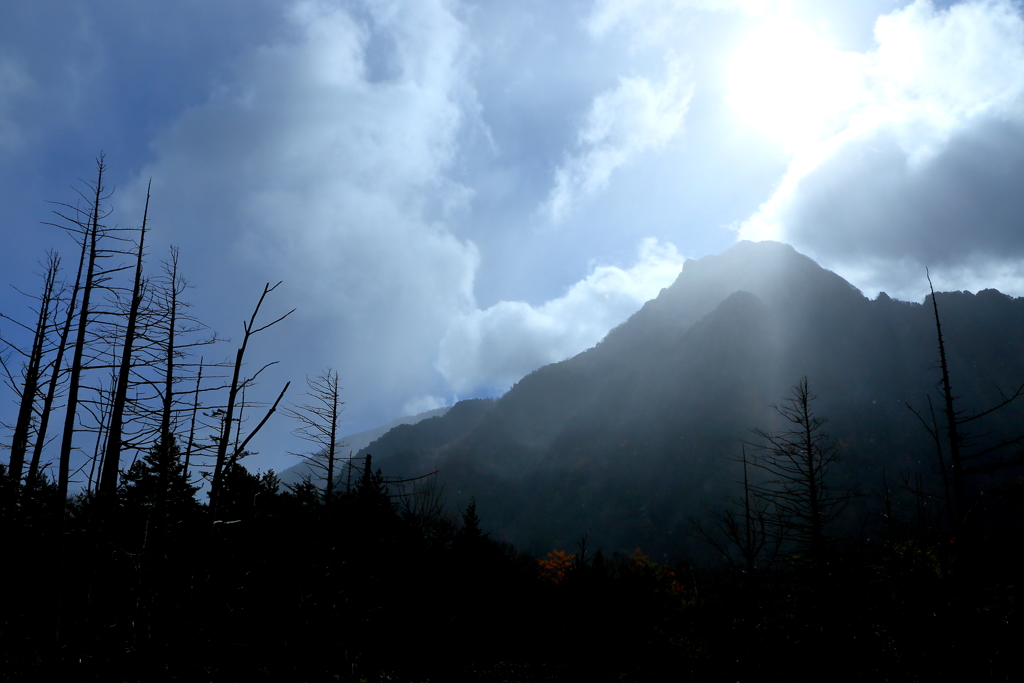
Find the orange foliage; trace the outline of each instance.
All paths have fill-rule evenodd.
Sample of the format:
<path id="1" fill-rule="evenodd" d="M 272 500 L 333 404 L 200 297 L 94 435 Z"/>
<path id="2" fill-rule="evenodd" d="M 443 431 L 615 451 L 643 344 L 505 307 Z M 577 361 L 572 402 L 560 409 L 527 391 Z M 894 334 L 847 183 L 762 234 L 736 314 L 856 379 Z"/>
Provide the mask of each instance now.
<path id="1" fill-rule="evenodd" d="M 576 554 L 568 555 L 563 551 L 559 550 L 554 550 L 548 553 L 547 559 L 538 559 L 538 563 L 541 570 L 541 577 L 555 584 L 559 583 L 563 580 L 574 565 L 576 558 Z"/>

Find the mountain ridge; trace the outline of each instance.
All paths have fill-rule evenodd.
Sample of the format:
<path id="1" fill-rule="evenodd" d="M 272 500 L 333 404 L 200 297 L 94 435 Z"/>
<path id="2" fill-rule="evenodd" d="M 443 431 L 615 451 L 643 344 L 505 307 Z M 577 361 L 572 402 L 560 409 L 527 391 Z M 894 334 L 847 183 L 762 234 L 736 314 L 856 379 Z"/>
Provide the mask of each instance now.
<path id="1" fill-rule="evenodd" d="M 408 428 L 400 469 L 405 476 L 438 469 L 456 505 L 475 495 L 482 520 L 499 535 L 541 555 L 553 547 L 570 548 L 583 532 L 608 550 L 630 551 L 637 545 L 666 556 L 697 552 L 686 532 L 688 518 L 735 493 L 736 465 L 730 459 L 755 428 L 778 429 L 779 417 L 772 409 L 802 376 L 808 376 L 818 414 L 830 418 L 829 430 L 842 444 L 844 459 L 835 476 L 852 488 L 871 490 L 885 468 L 891 472 L 919 469 L 934 479 L 934 446 L 906 405 L 924 406 L 937 378 L 935 328 L 929 299 L 922 305 L 881 296 L 871 301 L 852 285 L 785 244 L 742 242 L 718 255 L 687 262 L 676 281 L 590 350 L 530 373 L 480 415 L 477 423 L 445 444 L 417 448 L 416 426 Z M 1024 301 L 985 289 L 977 295 L 961 292 L 937 294 L 954 386 L 963 397 L 961 407 L 985 405 L 998 395 L 993 386 L 1024 377 Z M 992 427 L 996 435 L 1024 416 L 1016 405 Z M 387 474 L 392 453 L 368 449 Z"/>
<path id="2" fill-rule="evenodd" d="M 339 463 L 347 461 L 348 453 L 358 452 L 393 429 L 401 425 L 415 424 L 423 420 L 445 415 L 450 409 L 450 405 L 410 416 L 399 417 L 384 425 L 345 436 L 337 441 L 337 447 L 343 450 L 338 453 Z M 326 478 L 325 473 L 314 466 L 308 458 L 301 461 L 287 468 L 277 475 L 282 485 L 287 486 L 294 486 L 302 483 L 307 478 L 317 486 L 322 486 Z"/>

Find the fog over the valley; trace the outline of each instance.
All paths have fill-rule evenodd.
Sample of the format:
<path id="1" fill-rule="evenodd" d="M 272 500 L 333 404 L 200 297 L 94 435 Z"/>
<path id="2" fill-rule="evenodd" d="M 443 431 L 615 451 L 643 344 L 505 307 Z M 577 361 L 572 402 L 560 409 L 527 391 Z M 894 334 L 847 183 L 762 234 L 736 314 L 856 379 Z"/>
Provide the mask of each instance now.
<path id="1" fill-rule="evenodd" d="M 997 289 L 1024 296 L 1024 195 L 1017 186 L 1024 164 L 1024 8 L 1010 0 L 949 2 L 880 0 L 592 0 L 503 2 L 480 0 L 224 0 L 202 3 L 40 0 L 8 0 L 0 10 L 0 195 L 6 215 L 0 262 L 7 283 L 36 292 L 36 264 L 52 246 L 73 260 L 73 243 L 50 225 L 50 201 L 75 201 L 72 189 L 94 175 L 94 157 L 105 151 L 117 225 L 139 224 L 147 182 L 152 179 L 150 262 L 154 270 L 170 244 L 179 246 L 193 314 L 236 343 L 265 282 L 285 282 L 265 303 L 268 320 L 294 307 L 296 314 L 252 340 L 251 365 L 281 361 L 260 376 L 259 398 L 269 401 L 292 379 L 291 399 L 299 402 L 303 377 L 330 366 L 339 371 L 347 405 L 343 432 L 356 432 L 464 398 L 498 396 L 532 370 L 586 350 L 676 279 L 685 260 L 721 252 L 741 238 L 786 241 L 873 296 L 922 300 L 927 266 L 938 289 Z M 283 469 L 296 462 L 290 423 L 276 415 L 256 441 L 250 467 Z M 28 321 L 25 299 L 4 287 L 0 312 Z M 233 356 L 235 346 L 226 344 L 212 355 Z"/>

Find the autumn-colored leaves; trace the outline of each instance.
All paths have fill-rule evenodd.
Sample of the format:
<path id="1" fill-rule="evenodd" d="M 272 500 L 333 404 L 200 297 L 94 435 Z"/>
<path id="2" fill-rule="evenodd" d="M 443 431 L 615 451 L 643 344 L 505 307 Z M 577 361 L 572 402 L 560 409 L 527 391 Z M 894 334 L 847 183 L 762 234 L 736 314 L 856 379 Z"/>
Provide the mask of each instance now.
<path id="1" fill-rule="evenodd" d="M 574 554 L 569 555 L 564 551 L 558 550 L 554 550 L 548 553 L 547 559 L 538 559 L 541 579 L 557 584 L 563 581 L 571 570 L 575 567 L 578 555 Z"/>
<path id="2" fill-rule="evenodd" d="M 582 562 L 576 554 L 569 554 L 561 550 L 552 550 L 545 558 L 537 560 L 541 580 L 557 585 L 563 582 L 574 572 L 589 570 L 599 570 L 609 575 L 643 580 L 653 585 L 654 592 L 678 597 L 686 603 L 687 587 L 679 580 L 677 571 L 668 565 L 655 562 L 638 547 L 630 557 L 620 556 L 620 560 L 612 567 L 606 566 L 600 555 Z"/>

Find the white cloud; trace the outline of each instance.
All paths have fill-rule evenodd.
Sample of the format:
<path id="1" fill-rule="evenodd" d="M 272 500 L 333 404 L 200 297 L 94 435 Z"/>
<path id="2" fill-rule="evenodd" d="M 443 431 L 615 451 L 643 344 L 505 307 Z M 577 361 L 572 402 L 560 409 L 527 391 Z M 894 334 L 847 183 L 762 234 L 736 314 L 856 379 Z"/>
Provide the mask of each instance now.
<path id="1" fill-rule="evenodd" d="M 598 0 L 586 22 L 587 30 L 596 38 L 603 38 L 617 26 L 626 26 L 644 42 L 650 44 L 660 44 L 667 36 L 676 31 L 680 21 L 684 21 L 687 10 L 706 11 L 720 11 L 741 10 L 751 16 L 761 15 L 780 3 L 775 0 Z"/>
<path id="2" fill-rule="evenodd" d="M 972 253 L 953 265 L 944 265 L 928 269 L 935 291 L 966 291 L 975 292 L 992 288 L 1013 296 L 1024 296 L 1024 261 L 1017 259 L 982 257 Z M 908 301 L 922 301 L 929 292 L 925 267 L 919 260 L 912 258 L 866 258 L 858 262 L 844 262 L 842 276 L 855 283 L 865 296 L 873 298 L 883 291 L 892 298 Z"/>
<path id="3" fill-rule="evenodd" d="M 585 278 L 576 283 L 562 296 L 535 307 L 521 301 L 503 301 L 484 310 L 474 310 L 455 318 L 441 343 L 436 366 L 456 391 L 464 392 L 484 388 L 503 392 L 525 375 L 543 365 L 564 360 L 593 346 L 662 289 L 673 282 L 681 270 L 683 260 L 674 245 L 647 238 L 639 246 L 637 262 L 628 269 L 611 266 L 598 266 Z"/>
<path id="4" fill-rule="evenodd" d="M 1014 5 L 1005 0 L 963 2 L 941 10 L 927 0 L 918 0 L 904 8 L 879 18 L 875 27 L 876 48 L 862 56 L 861 89 L 840 125 L 798 150 L 773 196 L 737 230 L 740 239 L 780 239 L 810 252 L 840 272 L 858 273 L 865 288 L 886 278 L 868 273 L 865 263 L 874 263 L 883 271 L 903 272 L 905 263 L 944 262 L 963 275 L 962 284 L 979 280 L 966 272 L 979 266 L 977 253 L 1005 254 L 1007 246 L 1024 258 L 1024 248 L 1015 237 L 1024 214 L 1012 176 L 1019 171 L 1022 156 L 1015 151 L 1024 132 L 1024 20 Z M 968 269 L 966 259 L 975 259 Z"/>
<path id="5" fill-rule="evenodd" d="M 411 416 L 445 407 L 451 404 L 445 398 L 433 395 L 424 395 L 415 398 L 405 403 L 402 408 L 402 415 L 407 416 Z"/>
<path id="6" fill-rule="evenodd" d="M 593 345 L 676 277 L 683 261 L 671 244 L 645 241 L 632 267 L 598 266 L 562 296 L 535 307 L 519 302 L 504 302 L 478 310 L 473 287 L 482 260 L 475 244 L 456 232 L 472 220 L 470 180 L 456 180 L 469 127 L 483 128 L 472 80 L 473 47 L 453 4 L 442 0 L 367 2 L 355 13 L 349 4 L 321 0 L 296 3 L 288 14 L 290 37 L 267 45 L 240 60 L 233 77 L 220 84 L 206 101 L 185 111 L 152 143 L 156 160 L 139 175 L 154 180 L 154 217 L 174 228 L 176 241 L 207 244 L 202 253 L 185 259 L 205 270 L 228 268 L 231 276 L 286 281 L 275 303 L 300 310 L 275 333 L 286 346 L 290 374 L 313 373 L 326 364 L 340 369 L 351 420 L 371 422 L 398 411 L 417 412 L 447 404 L 452 394 L 503 389 L 542 364 L 566 358 Z M 567 163 L 564 191 L 576 196 L 597 191 L 615 169 L 642 152 L 666 144 L 681 128 L 691 90 L 679 61 L 671 60 L 663 82 L 630 77 L 595 99 L 579 138 L 582 152 Z M 248 292 L 233 293 L 222 302 L 225 309 L 249 305 Z M 124 215 L 140 213 L 129 205 Z"/>
<path id="7" fill-rule="evenodd" d="M 198 255 L 202 269 L 235 265 L 233 271 L 268 280 L 285 279 L 287 305 L 300 309 L 289 322 L 292 363 L 294 372 L 314 373 L 320 364 L 340 368 L 354 414 L 361 410 L 394 411 L 412 396 L 435 391 L 440 380 L 431 366 L 449 318 L 474 306 L 473 279 L 480 260 L 476 245 L 452 233 L 450 218 L 466 211 L 469 189 L 448 178 L 468 113 L 475 110 L 474 93 L 467 83 L 466 30 L 445 0 L 366 2 L 355 12 L 352 4 L 321 0 L 296 3 L 288 13 L 292 38 L 264 47 L 240 61 L 234 78 L 222 84 L 205 103 L 184 112 L 153 144 L 157 159 L 140 177 L 154 177 L 154 208 L 162 224 L 174 226 L 177 241 L 207 241 L 206 253 Z"/>
<path id="8" fill-rule="evenodd" d="M 800 182 L 845 147 L 871 141 L 881 132 L 897 141 L 909 166 L 918 166 L 935 157 L 954 135 L 984 117 L 1020 119 L 1024 111 L 1024 22 L 1011 5 L 1003 1 L 962 3 L 947 10 L 936 10 L 929 0 L 918 0 L 906 8 L 880 18 L 876 25 L 877 48 L 862 62 L 865 72 L 858 107 L 852 107 L 844 127 L 805 149 L 794 159 L 778 190 L 757 215 L 740 229 L 739 239 L 785 237 L 784 218 L 788 204 L 797 199 Z"/>
<path id="9" fill-rule="evenodd" d="M 897 130 L 911 163 L 920 163 L 934 155 L 954 133 L 981 117 L 1013 118 L 1019 121 L 1024 113 L 1021 97 L 1024 92 L 1024 22 L 1016 9 L 1006 1 L 966 2 L 941 11 L 925 0 L 919 0 L 903 10 L 880 18 L 875 31 L 879 47 L 875 55 L 875 84 L 868 94 L 870 100 L 859 126 L 891 126 Z"/>
<path id="10" fill-rule="evenodd" d="M 579 152 L 568 157 L 555 173 L 554 186 L 542 209 L 553 222 L 558 223 L 570 213 L 575 202 L 598 193 L 606 187 L 613 172 L 643 152 L 663 147 L 682 131 L 693 88 L 680 61 L 670 53 L 666 60 L 666 76 L 663 82 L 655 83 L 643 76 L 621 78 L 618 87 L 600 94 L 594 99 L 578 137 Z"/>

